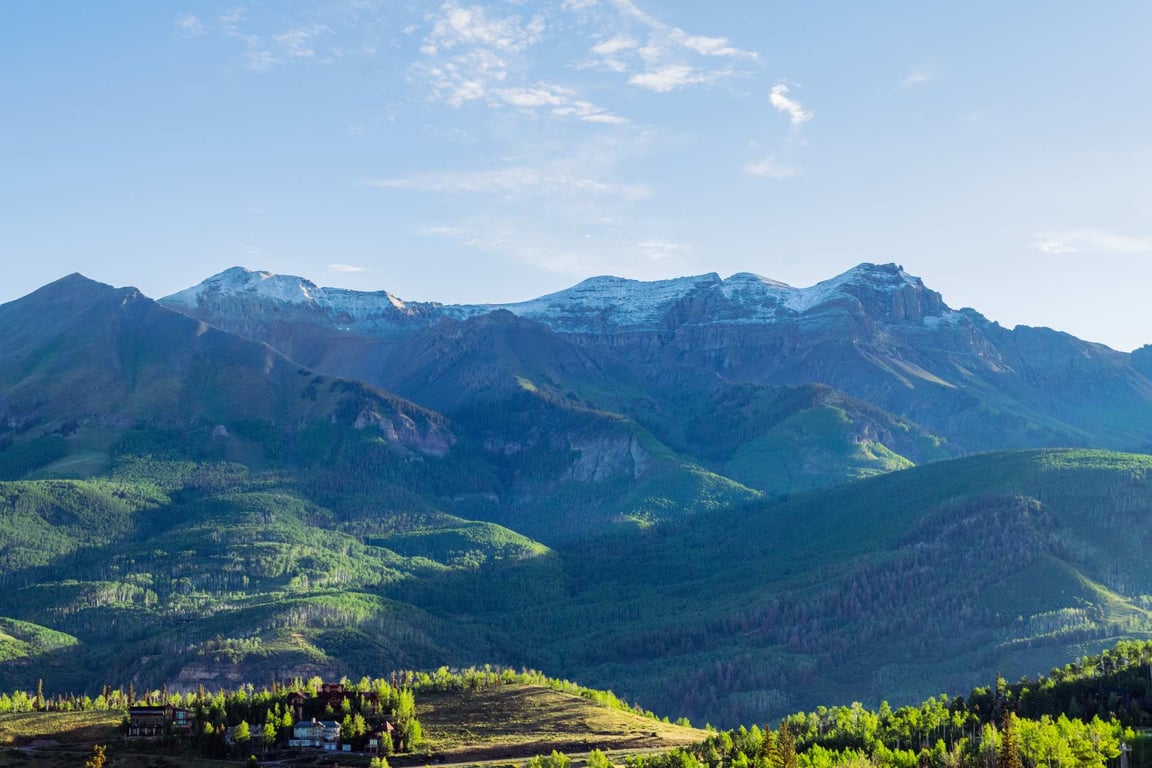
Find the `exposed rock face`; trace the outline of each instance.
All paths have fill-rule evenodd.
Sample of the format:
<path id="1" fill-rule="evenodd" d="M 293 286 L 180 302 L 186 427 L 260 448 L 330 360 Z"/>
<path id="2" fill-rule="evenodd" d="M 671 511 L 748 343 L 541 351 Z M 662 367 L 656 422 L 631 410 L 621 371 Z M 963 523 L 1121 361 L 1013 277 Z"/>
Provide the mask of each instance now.
<path id="1" fill-rule="evenodd" d="M 578 455 L 577 459 L 570 467 L 562 479 L 570 480 L 600 482 L 623 475 L 635 479 L 643 477 L 646 470 L 651 463 L 651 457 L 643 448 L 635 436 L 622 436 L 618 435 L 590 439 L 573 441 L 571 447 Z"/>
<path id="2" fill-rule="evenodd" d="M 378 429 L 391 446 L 405 450 L 413 450 L 426 455 L 435 456 L 445 456 L 456 440 L 448 430 L 437 424 L 429 422 L 419 425 L 412 417 L 405 413 L 396 413 L 390 417 L 373 410 L 360 411 L 353 425 L 355 429 L 365 429 L 371 427 Z"/>

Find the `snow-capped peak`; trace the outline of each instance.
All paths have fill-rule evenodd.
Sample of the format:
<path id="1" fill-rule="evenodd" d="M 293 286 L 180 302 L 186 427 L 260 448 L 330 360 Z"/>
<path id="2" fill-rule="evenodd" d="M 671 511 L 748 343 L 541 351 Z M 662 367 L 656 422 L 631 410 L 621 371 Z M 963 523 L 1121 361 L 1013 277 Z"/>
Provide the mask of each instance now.
<path id="1" fill-rule="evenodd" d="M 304 305 L 337 312 L 358 314 L 366 310 L 373 311 L 385 306 L 404 313 L 411 311 L 405 302 L 385 291 L 365 292 L 348 289 L 320 287 L 306 278 L 238 267 L 232 267 L 204 281 L 198 285 L 165 298 L 164 302 L 172 305 L 194 307 L 210 299 L 225 297 L 241 297 L 285 305 Z"/>
<path id="2" fill-rule="evenodd" d="M 747 271 L 722 279 L 715 273 L 657 281 L 645 281 L 609 276 L 591 277 L 570 288 L 527 301 L 505 304 L 445 305 L 436 303 L 406 302 L 384 291 L 370 292 L 321 287 L 303 278 L 235 267 L 210 278 L 199 285 L 163 299 L 169 306 L 210 312 L 228 311 L 222 304 L 242 301 L 300 307 L 324 315 L 343 330 L 380 331 L 398 322 L 428 324 L 448 319 L 463 320 L 500 309 L 564 332 L 606 332 L 662 328 L 691 323 L 771 323 L 811 314 L 823 307 L 861 307 L 882 321 L 927 323 L 927 318 L 949 312 L 936 293 L 925 288 L 920 280 L 894 264 L 863 264 L 808 288 L 797 288 Z"/>
<path id="3" fill-rule="evenodd" d="M 504 309 L 520 316 L 541 321 L 560 329 L 575 329 L 592 321 L 598 324 L 629 326 L 655 326 L 673 304 L 699 289 L 711 287 L 722 283 L 718 274 L 709 274 L 655 281 L 645 281 L 609 276 L 589 278 L 570 288 L 525 302 L 497 305 L 476 305 L 468 309 L 489 311 L 497 309 Z"/>
<path id="4" fill-rule="evenodd" d="M 904 272 L 903 268 L 895 264 L 878 264 L 863 263 L 841 274 L 810 287 L 802 289 L 794 289 L 785 302 L 785 306 L 794 312 L 802 313 L 844 297 L 857 294 L 861 288 L 884 292 L 908 286 L 922 289 L 924 285 L 920 279 Z"/>
<path id="5" fill-rule="evenodd" d="M 240 294 L 272 301 L 290 304 L 314 304 L 325 291 L 312 282 L 300 277 L 278 275 L 271 272 L 252 270 L 241 267 L 233 267 L 207 279 L 198 285 L 167 297 L 166 301 L 175 304 L 194 306 L 208 295 L 227 296 Z"/>

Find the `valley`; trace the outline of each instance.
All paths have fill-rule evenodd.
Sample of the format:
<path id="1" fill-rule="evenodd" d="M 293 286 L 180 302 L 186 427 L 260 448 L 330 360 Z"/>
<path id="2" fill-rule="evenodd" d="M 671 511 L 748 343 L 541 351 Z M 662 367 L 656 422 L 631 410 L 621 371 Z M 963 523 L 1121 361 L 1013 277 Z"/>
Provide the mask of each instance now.
<path id="1" fill-rule="evenodd" d="M 808 290 L 750 276 L 704 277 L 650 284 L 599 278 L 529 304 L 492 307 L 413 306 L 386 294 L 335 293 L 298 279 L 236 269 L 162 302 L 73 275 L 0 308 L 0 540 L 0 689 L 44 683 L 54 690 L 92 691 L 129 680 L 142 689 L 232 686 L 248 681 L 491 664 L 535 668 L 658 705 L 657 713 L 727 727 L 839 702 L 905 703 L 1043 669 L 1123 640 L 1152 637 L 1152 572 L 1144 557 L 1152 505 L 1152 459 L 1142 453 L 1152 393 L 1139 352 L 1129 356 L 1046 329 L 1003 329 L 970 310 L 957 311 L 896 265 L 865 265 Z"/>

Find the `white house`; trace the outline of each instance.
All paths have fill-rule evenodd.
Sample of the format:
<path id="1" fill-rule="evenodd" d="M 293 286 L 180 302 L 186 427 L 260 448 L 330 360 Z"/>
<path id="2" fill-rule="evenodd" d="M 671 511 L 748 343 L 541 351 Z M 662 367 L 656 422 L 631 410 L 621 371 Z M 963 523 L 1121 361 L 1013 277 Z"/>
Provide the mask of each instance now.
<path id="1" fill-rule="evenodd" d="M 341 727 L 340 723 L 333 721 L 319 721 L 313 719 L 309 721 L 299 721 L 294 725 L 292 737 L 289 741 L 289 747 L 315 748 L 334 751 L 338 749 Z"/>

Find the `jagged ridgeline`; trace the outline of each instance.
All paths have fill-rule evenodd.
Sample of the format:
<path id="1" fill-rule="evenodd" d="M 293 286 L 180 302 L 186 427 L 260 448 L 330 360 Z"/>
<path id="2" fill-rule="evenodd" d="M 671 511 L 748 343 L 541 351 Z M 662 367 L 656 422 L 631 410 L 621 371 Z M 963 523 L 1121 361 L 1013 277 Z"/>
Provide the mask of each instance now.
<path id="1" fill-rule="evenodd" d="M 126 679 L 142 688 L 194 686 L 489 662 L 539 668 L 660 704 L 661 713 L 724 725 L 768 720 L 825 702 L 905 702 L 1032 670 L 1151 631 L 1152 572 L 1147 564 L 1152 458 L 1135 454 L 1059 448 L 956 456 L 992 447 L 1075 443 L 1140 448 L 1152 398 L 1141 360 L 1045 330 L 1004 330 L 969 310 L 952 311 L 917 279 L 891 265 L 863 267 L 812 289 L 795 289 L 748 276 L 698 278 L 654 284 L 599 279 L 528 305 L 469 309 L 409 304 L 378 294 L 334 293 L 264 273 L 231 272 L 167 306 L 74 275 L 0 309 L 0 688 L 34 683 L 91 693 Z"/>

